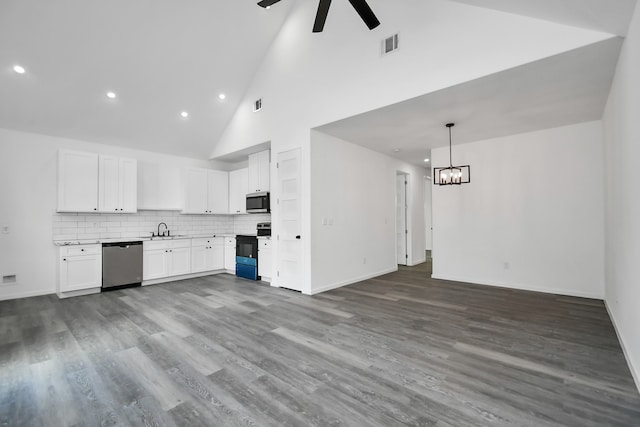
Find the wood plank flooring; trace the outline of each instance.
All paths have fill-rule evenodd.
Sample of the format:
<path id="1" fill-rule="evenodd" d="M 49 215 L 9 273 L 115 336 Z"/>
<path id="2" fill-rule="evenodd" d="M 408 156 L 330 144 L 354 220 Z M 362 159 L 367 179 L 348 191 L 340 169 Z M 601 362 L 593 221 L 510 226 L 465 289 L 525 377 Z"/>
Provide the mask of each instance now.
<path id="1" fill-rule="evenodd" d="M 50 296 L 0 302 L 0 426 L 405 426 L 640 426 L 640 399 L 603 303 L 599 301 L 518 291 L 428 279 L 428 263 L 312 297 L 225 275 L 215 276 L 63 300 Z"/>

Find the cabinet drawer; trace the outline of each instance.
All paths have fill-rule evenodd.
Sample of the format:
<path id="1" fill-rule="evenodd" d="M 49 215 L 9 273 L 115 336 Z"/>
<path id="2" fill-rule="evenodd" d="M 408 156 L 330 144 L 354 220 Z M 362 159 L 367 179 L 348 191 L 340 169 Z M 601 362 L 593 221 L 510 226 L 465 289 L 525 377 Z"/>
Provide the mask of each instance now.
<path id="1" fill-rule="evenodd" d="M 101 253 L 102 247 L 101 245 L 80 245 L 76 246 L 66 246 L 60 248 L 60 256 L 73 256 L 92 255 L 96 255 Z"/>
<path id="2" fill-rule="evenodd" d="M 192 247 L 196 247 L 217 246 L 222 246 L 223 244 L 223 238 L 219 237 L 212 237 L 208 238 L 196 238 L 192 239 Z"/>
<path id="3" fill-rule="evenodd" d="M 147 251 L 150 250 L 168 249 L 187 248 L 191 247 L 191 239 L 185 239 L 166 240 L 148 241 L 143 241 L 143 250 Z"/>

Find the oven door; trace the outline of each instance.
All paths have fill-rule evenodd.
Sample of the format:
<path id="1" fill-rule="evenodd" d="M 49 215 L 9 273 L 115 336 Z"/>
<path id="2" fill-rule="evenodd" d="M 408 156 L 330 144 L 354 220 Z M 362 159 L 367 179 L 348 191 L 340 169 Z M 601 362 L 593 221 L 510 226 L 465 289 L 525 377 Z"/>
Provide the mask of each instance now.
<path id="1" fill-rule="evenodd" d="M 236 238 L 236 257 L 251 258 L 257 259 L 258 253 L 258 242 L 256 236 L 249 236 L 238 235 Z"/>

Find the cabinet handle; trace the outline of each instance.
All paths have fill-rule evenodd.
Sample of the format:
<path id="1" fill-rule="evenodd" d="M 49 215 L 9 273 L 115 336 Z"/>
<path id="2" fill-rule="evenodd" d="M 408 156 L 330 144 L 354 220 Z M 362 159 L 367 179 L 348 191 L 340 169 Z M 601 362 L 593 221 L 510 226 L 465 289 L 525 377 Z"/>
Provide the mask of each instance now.
<path id="1" fill-rule="evenodd" d="M 81 249 L 82 252 L 86 251 L 84 250 L 86 249 Z"/>
<path id="2" fill-rule="evenodd" d="M 63 261 L 67 261 L 66 257 L 65 259 L 64 257 Z"/>
<path id="3" fill-rule="evenodd" d="M 94 211 L 97 211 L 97 208 L 93 208 Z"/>

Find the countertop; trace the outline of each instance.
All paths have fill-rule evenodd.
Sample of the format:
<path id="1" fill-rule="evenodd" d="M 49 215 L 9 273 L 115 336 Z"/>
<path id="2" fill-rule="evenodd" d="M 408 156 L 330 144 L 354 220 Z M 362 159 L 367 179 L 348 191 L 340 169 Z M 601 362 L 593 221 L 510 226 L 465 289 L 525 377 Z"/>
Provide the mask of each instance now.
<path id="1" fill-rule="evenodd" d="M 190 239 L 197 238 L 220 237 L 236 237 L 236 234 L 224 233 L 222 234 L 204 234 L 184 235 L 180 235 L 161 238 L 148 236 L 149 237 L 129 237 L 115 238 L 93 239 L 87 239 L 58 241 L 54 240 L 53 243 L 56 246 L 87 245 L 107 243 L 130 242 L 136 242 L 166 240 Z M 270 238 L 270 236 L 261 236 L 257 238 Z M 243 235 L 256 236 L 256 234 L 240 234 Z"/>

